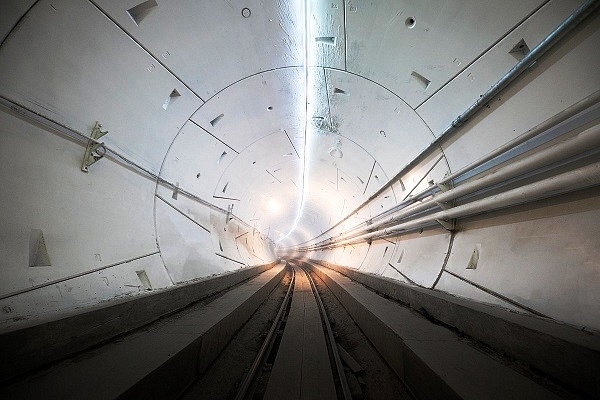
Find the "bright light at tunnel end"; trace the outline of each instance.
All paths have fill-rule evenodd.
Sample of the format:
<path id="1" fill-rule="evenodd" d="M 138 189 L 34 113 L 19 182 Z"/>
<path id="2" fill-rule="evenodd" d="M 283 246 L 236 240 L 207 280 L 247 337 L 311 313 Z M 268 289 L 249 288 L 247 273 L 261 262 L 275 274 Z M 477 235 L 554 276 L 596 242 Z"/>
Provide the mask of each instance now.
<path id="1" fill-rule="evenodd" d="M 273 214 L 277 214 L 281 209 L 281 203 L 276 200 L 272 198 L 269 198 L 268 202 L 267 200 L 267 207 L 269 211 Z"/>

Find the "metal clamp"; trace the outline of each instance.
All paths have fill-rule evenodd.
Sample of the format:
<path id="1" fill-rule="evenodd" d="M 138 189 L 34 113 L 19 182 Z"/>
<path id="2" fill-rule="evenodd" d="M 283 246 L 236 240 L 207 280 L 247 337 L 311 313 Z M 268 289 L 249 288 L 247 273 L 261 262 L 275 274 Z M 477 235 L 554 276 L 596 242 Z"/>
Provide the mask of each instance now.
<path id="1" fill-rule="evenodd" d="M 108 133 L 108 131 L 101 131 L 101 125 L 97 120 L 94 126 L 89 140 L 86 149 L 82 163 L 81 171 L 88 173 L 88 167 L 104 157 L 106 153 L 106 148 L 103 142 L 98 142 L 98 138 L 99 139 Z"/>
<path id="2" fill-rule="evenodd" d="M 452 219 L 448 220 L 444 219 L 436 219 L 436 222 L 444 228 L 449 231 L 454 231 L 456 226 L 456 219 Z M 446 202 L 440 201 L 435 201 L 435 195 L 434 200 L 437 205 L 443 210 L 447 210 L 453 208 L 455 205 L 455 200 L 447 201 Z M 443 183 L 438 183 L 435 185 L 439 188 L 440 192 L 445 192 L 453 188 L 452 181 L 450 181 Z"/>

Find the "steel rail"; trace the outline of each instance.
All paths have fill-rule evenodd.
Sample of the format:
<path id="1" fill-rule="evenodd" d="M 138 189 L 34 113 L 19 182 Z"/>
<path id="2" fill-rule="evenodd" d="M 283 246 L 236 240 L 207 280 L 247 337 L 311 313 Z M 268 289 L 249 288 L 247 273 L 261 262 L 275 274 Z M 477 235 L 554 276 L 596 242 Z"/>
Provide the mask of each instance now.
<path id="1" fill-rule="evenodd" d="M 332 356 L 335 364 L 344 400 L 351 400 L 352 397 L 343 368 L 331 326 L 326 313 L 324 305 L 318 292 L 315 284 L 309 272 L 302 266 L 298 265 L 304 272 L 306 274 L 311 285 L 312 290 L 320 310 L 321 316 L 326 328 L 326 332 L 330 347 Z"/>
<path id="2" fill-rule="evenodd" d="M 288 288 L 285 296 L 280 307 L 272 325 L 249 371 L 241 383 L 236 394 L 235 400 L 243 400 L 247 399 L 249 394 L 248 391 L 253 386 L 259 370 L 262 366 L 266 356 L 272 347 L 275 338 L 275 334 L 280 326 L 282 317 L 290 298 L 290 295 L 293 289 L 295 281 L 295 272 L 294 268 L 291 268 L 292 274 L 292 279 Z"/>

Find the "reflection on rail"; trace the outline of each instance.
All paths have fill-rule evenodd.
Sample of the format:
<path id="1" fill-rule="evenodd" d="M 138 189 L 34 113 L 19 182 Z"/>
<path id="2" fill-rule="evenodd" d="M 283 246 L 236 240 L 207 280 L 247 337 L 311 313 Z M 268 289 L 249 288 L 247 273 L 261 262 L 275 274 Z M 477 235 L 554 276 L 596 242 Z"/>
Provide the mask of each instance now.
<path id="1" fill-rule="evenodd" d="M 351 399 L 350 393 L 331 328 L 322 302 L 310 275 L 302 268 L 296 265 L 288 264 L 293 270 L 293 278 L 277 315 L 261 348 L 249 372 L 241 384 L 236 397 L 237 400 L 256 398 L 261 396 L 266 399 Z M 260 374 L 268 374 L 268 380 L 262 394 L 259 388 L 259 380 L 266 378 Z"/>

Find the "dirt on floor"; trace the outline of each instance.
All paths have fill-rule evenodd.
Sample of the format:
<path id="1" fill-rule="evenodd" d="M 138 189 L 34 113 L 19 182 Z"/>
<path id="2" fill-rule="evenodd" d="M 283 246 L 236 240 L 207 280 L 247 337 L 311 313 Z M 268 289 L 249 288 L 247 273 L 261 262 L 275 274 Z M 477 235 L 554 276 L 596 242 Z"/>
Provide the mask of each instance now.
<path id="1" fill-rule="evenodd" d="M 185 400 L 195 399 L 200 400 L 223 400 L 234 399 L 239 385 L 251 366 L 277 314 L 291 280 L 291 274 L 289 270 L 284 277 L 245 325 L 241 328 L 214 363 L 209 368 L 184 394 L 180 399 Z"/>
<path id="2" fill-rule="evenodd" d="M 252 317 L 240 330 L 213 364 L 184 394 L 180 399 L 189 400 L 194 399 L 217 400 L 234 399 L 239 385 L 252 364 L 279 309 L 291 280 L 291 272 L 288 271 L 283 279 Z M 316 275 L 311 274 L 324 304 L 337 342 L 364 370 L 356 375 L 345 365 L 346 375 L 354 400 L 415 399 L 371 344 L 327 286 Z"/>
<path id="3" fill-rule="evenodd" d="M 414 398 L 402 382 L 369 341 L 342 305 L 319 277 L 311 272 L 314 281 L 322 300 L 337 342 L 365 371 L 357 376 L 346 368 L 346 375 L 354 400 L 371 400 L 394 399 L 408 400 Z"/>

